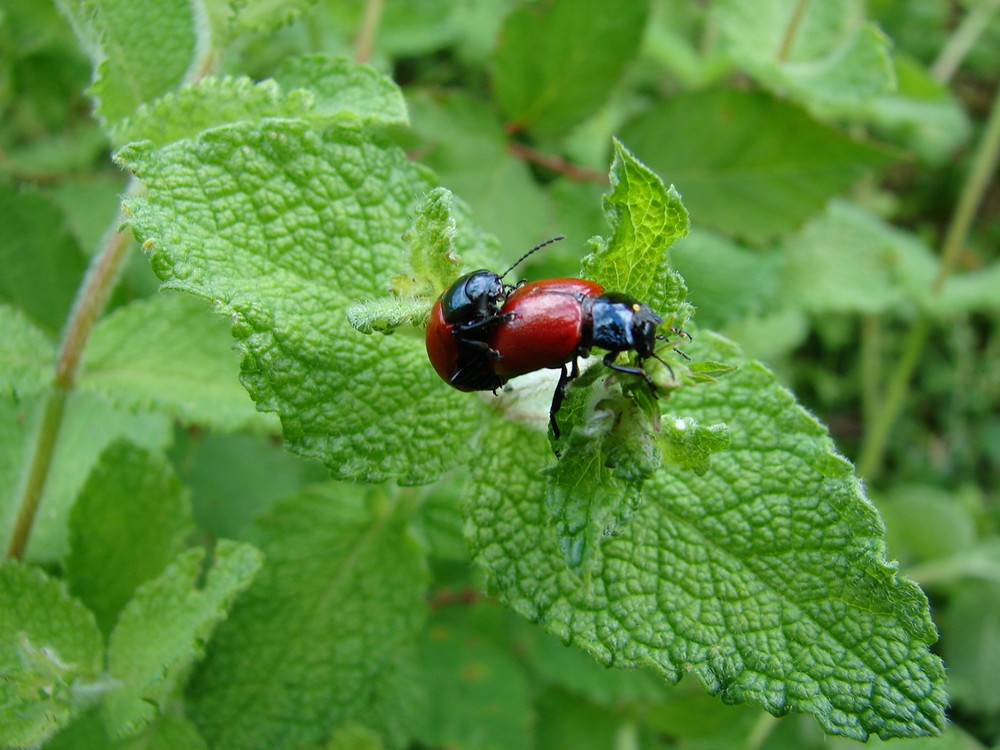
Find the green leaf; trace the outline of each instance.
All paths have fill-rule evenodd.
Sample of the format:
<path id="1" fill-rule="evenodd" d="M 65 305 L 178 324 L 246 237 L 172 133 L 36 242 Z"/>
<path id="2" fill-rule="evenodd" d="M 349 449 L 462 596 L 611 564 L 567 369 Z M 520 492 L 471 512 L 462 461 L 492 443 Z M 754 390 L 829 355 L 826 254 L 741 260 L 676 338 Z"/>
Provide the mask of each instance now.
<path id="1" fill-rule="evenodd" d="M 822 3 L 801 4 L 794 0 L 723 0 L 712 5 L 713 19 L 718 25 L 724 47 L 736 63 L 779 94 L 790 94 L 810 107 L 835 110 L 856 106 L 893 89 L 895 84 L 894 70 L 889 52 L 890 41 L 877 26 L 864 20 L 858 11 L 859 5 L 855 0 L 828 0 Z M 801 8 L 802 16 L 796 20 L 796 15 Z"/>
<path id="2" fill-rule="evenodd" d="M 811 313 L 844 312 L 871 313 L 899 309 L 906 303 L 934 304 L 928 299 L 937 262 L 930 248 L 910 233 L 891 226 L 854 204 L 839 200 L 831 202 L 826 212 L 813 220 L 798 234 L 787 241 L 787 260 L 783 275 L 783 297 Z"/>
<path id="3" fill-rule="evenodd" d="M 231 350 L 231 339 L 223 322 L 213 318 L 204 302 L 185 295 L 168 293 L 132 303 L 115 311 L 97 324 L 84 355 L 78 382 L 81 390 L 96 393 L 122 407 L 159 411 L 185 423 L 210 426 L 222 430 L 232 430 L 251 425 L 271 427 L 271 420 L 256 412 L 244 389 L 238 383 L 238 358 Z"/>
<path id="4" fill-rule="evenodd" d="M 763 312 L 780 303 L 779 292 L 784 254 L 771 250 L 755 250 L 741 246 L 720 233 L 704 228 L 696 228 L 674 246 L 670 254 L 671 262 L 684 279 L 689 291 L 689 299 L 697 311 L 697 319 L 700 327 L 711 328 Z"/>
<path id="5" fill-rule="evenodd" d="M 50 341 L 19 309 L 0 304 L 0 330 L 5 331 L 0 347 L 0 393 L 15 395 L 21 397 L 36 395 L 46 388 L 51 381 L 55 351 Z"/>
<path id="6" fill-rule="evenodd" d="M 407 125 L 409 121 L 405 100 L 399 87 L 388 77 L 379 73 L 372 67 L 355 63 L 345 58 L 332 58 L 322 55 L 285 58 L 273 76 L 283 90 L 293 93 L 298 90 L 308 91 L 315 97 L 314 108 L 317 115 L 331 117 L 350 112 L 365 120 L 378 121 L 387 124 Z"/>
<path id="7" fill-rule="evenodd" d="M 380 714 L 379 704 L 394 698 L 384 682 L 397 670 L 406 668 L 396 658 L 410 648 L 423 620 L 426 573 L 424 559 L 409 535 L 399 509 L 389 508 L 376 490 L 367 500 L 347 486 L 313 489 L 278 506 L 260 519 L 253 537 L 268 561 L 254 585 L 240 600 L 211 643 L 207 657 L 190 688 L 190 713 L 213 748 L 266 747 L 278 750 L 318 742 L 338 726 L 353 719 L 381 730 L 368 716 L 381 716 L 383 722 L 392 721 L 399 708 L 390 715 Z M 248 659 L 247 644 L 254 645 Z"/>
<path id="8" fill-rule="evenodd" d="M 133 141 L 148 139 L 159 146 L 195 135 L 203 130 L 229 123 L 271 117 L 294 117 L 308 115 L 313 107 L 313 99 L 305 90 L 283 92 L 273 79 L 257 83 L 246 77 L 213 78 L 209 77 L 142 105 L 133 115 L 120 121 L 113 130 L 113 141 L 119 145 Z"/>
<path id="9" fill-rule="evenodd" d="M 171 422 L 162 415 L 144 413 L 134 414 L 120 410 L 89 394 L 75 393 L 68 398 L 62 427 L 27 551 L 29 560 L 51 563 L 61 560 L 65 555 L 69 509 L 100 455 L 108 444 L 122 437 L 152 452 L 163 451 L 172 438 Z M 29 459 L 41 415 L 41 398 L 35 397 L 17 402 L 0 395 L 0 470 L 0 537 L 9 538 L 15 512 L 14 502 L 17 497 L 23 468 Z"/>
<path id="10" fill-rule="evenodd" d="M 3 269 L 0 279 L 0 298 L 19 308 L 48 334 L 56 334 L 62 329 L 86 267 L 84 259 L 60 209 L 45 197 L 32 191 L 18 191 L 0 183 L 0 215 L 5 219 L 0 224 L 0 265 Z"/>
<path id="11" fill-rule="evenodd" d="M 72 592 L 94 612 L 103 633 L 109 634 L 119 613 L 132 596 L 138 585 L 160 574 L 164 568 L 184 547 L 187 539 L 194 531 L 189 504 L 179 480 L 166 462 L 123 440 L 108 446 L 91 472 L 70 512 L 69 529 L 69 549 L 64 563 L 66 579 Z"/>
<path id="12" fill-rule="evenodd" d="M 546 134 L 558 134 L 574 126 L 604 103 L 639 44 L 648 13 L 648 2 L 641 0 L 625 3 L 608 0 L 547 0 L 547 2 L 521 6 L 510 13 L 504 23 L 493 63 L 493 83 L 496 97 L 512 128 L 530 130 Z"/>
<path id="13" fill-rule="evenodd" d="M 417 736 L 425 746 L 453 748 L 457 750 L 526 750 L 532 746 L 529 730 L 533 722 L 528 683 L 523 669 L 505 644 L 498 641 L 498 635 L 503 633 L 503 612 L 494 602 L 477 605 L 445 608 L 435 612 L 429 623 L 423 647 L 423 662 L 428 694 L 432 697 Z"/>
<path id="14" fill-rule="evenodd" d="M 214 300 L 234 320 L 233 332 L 244 355 L 241 379 L 260 409 L 279 412 L 288 449 L 324 461 L 337 477 L 379 481 L 393 477 L 410 484 L 428 481 L 459 461 L 477 421 L 467 419 L 468 396 L 443 386 L 427 363 L 422 337 L 416 334 L 371 338 L 351 329 L 345 309 L 356 300 L 385 296 L 391 278 L 406 267 L 400 238 L 410 225 L 417 198 L 430 187 L 426 173 L 371 132 L 334 125 L 321 130 L 304 121 L 278 120 L 260 124 L 247 123 L 209 131 L 195 141 L 181 141 L 154 151 L 148 144 L 127 146 L 119 156 L 148 185 L 147 196 L 129 203 L 130 225 L 151 251 L 151 263 L 166 286 Z M 479 235 L 471 231 L 462 233 L 473 243 Z M 454 429 L 437 429 L 444 422 Z"/>
<path id="15" fill-rule="evenodd" d="M 759 244 L 798 227 L 808 216 L 822 208 L 828 200 L 875 167 L 889 162 L 885 152 L 847 138 L 791 105 L 759 93 L 722 90 L 678 94 L 644 112 L 620 129 L 621 139 L 654 170 L 677 185 L 695 222 Z"/>
<path id="16" fill-rule="evenodd" d="M 175 443 L 171 457 L 186 487 L 190 488 L 194 517 L 199 529 L 209 535 L 225 538 L 242 538 L 244 530 L 261 511 L 299 490 L 305 477 L 310 476 L 320 479 L 326 476 L 325 468 L 317 464 L 307 464 L 287 452 L 270 436 L 240 433 L 217 434 L 200 431 L 186 431 Z"/>
<path id="17" fill-rule="evenodd" d="M 458 231 L 455 213 L 455 200 L 453 194 L 445 188 L 438 187 L 431 190 L 417 209 L 413 226 L 407 230 L 405 237 L 409 246 L 409 255 L 412 278 L 400 280 L 398 276 L 394 286 L 397 292 L 408 291 L 431 298 L 438 297 L 462 272 L 462 263 L 455 251 L 456 236 Z"/>
<path id="18" fill-rule="evenodd" d="M 778 716 L 789 711 L 812 713 L 827 732 L 863 739 L 872 733 L 885 737 L 937 734 L 942 730 L 944 700 L 942 663 L 927 648 L 937 638 L 923 593 L 885 561 L 880 519 L 824 430 L 760 364 L 746 360 L 737 371 L 711 387 L 679 389 L 670 399 L 670 411 L 708 424 L 727 423 L 730 435 L 729 450 L 714 455 L 712 469 L 702 476 L 691 470 L 660 471 L 644 484 L 643 500 L 630 523 L 595 549 L 585 577 L 573 574 L 560 551 L 556 530 L 547 523 L 538 471 L 546 459 L 542 436 L 510 422 L 491 436 L 509 449 L 480 456 L 468 491 L 469 536 L 475 557 L 489 572 L 492 588 L 505 603 L 565 641 L 589 651 L 605 664 L 627 667 L 651 666 L 672 682 L 689 672 L 728 702 L 754 701 Z M 696 358 L 738 361 L 731 346 L 703 332 L 691 347 Z"/>
<path id="19" fill-rule="evenodd" d="M 0 671 L 0 745 L 7 747 L 25 747 L 39 744 L 85 709 L 100 689 L 98 682 L 103 660 L 102 638 L 92 615 L 80 602 L 70 597 L 64 585 L 48 578 L 40 571 L 13 561 L 4 561 L 0 566 Z"/>
<path id="20" fill-rule="evenodd" d="M 234 28 L 260 33 L 276 30 L 291 23 L 303 15 L 315 4 L 317 0 L 228 0 L 231 14 L 230 23 Z"/>
<path id="21" fill-rule="evenodd" d="M 1000 648 L 996 636 L 1000 615 L 1000 586 L 996 582 L 966 581 L 949 600 L 944 619 L 944 656 L 947 660 L 951 690 L 955 703 L 968 711 L 994 716 L 1000 708 L 1000 687 L 994 678 L 1000 668 Z"/>
<path id="22" fill-rule="evenodd" d="M 114 736 L 135 735 L 157 717 L 204 651 L 204 645 L 217 625 L 224 620 L 236 597 L 251 584 L 262 563 L 261 554 L 249 545 L 221 540 L 214 550 L 211 565 L 203 574 L 204 549 L 193 549 L 183 553 L 157 578 L 143 583 L 122 613 L 109 639 L 108 670 L 117 687 L 105 697 L 104 714 L 110 735 Z M 197 584 L 204 574 L 204 584 Z"/>
<path id="23" fill-rule="evenodd" d="M 195 6 L 187 0 L 57 0 L 60 10 L 69 18 L 83 47 L 90 55 L 95 68 L 95 76 L 90 92 L 96 102 L 95 113 L 107 131 L 120 120 L 131 115 L 139 106 L 181 85 L 205 49 L 198 49 L 208 41 L 198 36 L 207 30 L 196 22 Z"/>
<path id="24" fill-rule="evenodd" d="M 937 166 L 947 164 L 956 152 L 967 140 L 972 130 L 968 115 L 948 88 L 939 82 L 918 61 L 898 50 L 894 57 L 895 75 L 898 80 L 897 90 L 876 97 L 860 109 L 860 114 L 873 124 L 878 134 L 913 151 L 922 161 Z"/>
<path id="25" fill-rule="evenodd" d="M 417 146 L 422 161 L 439 175 L 440 181 L 469 204 L 476 219 L 487 230 L 497 236 L 511 261 L 523 252 L 537 244 L 546 228 L 548 197 L 539 187 L 525 161 L 514 156 L 507 147 L 507 137 L 497 114 L 490 106 L 462 92 L 436 93 L 419 91 L 409 97 L 414 131 L 419 138 Z"/>
<path id="26" fill-rule="evenodd" d="M 168 714 L 161 717 L 144 731 L 133 737 L 116 740 L 109 737 L 99 712 L 95 711 L 72 724 L 49 741 L 45 746 L 46 750 L 209 750 L 192 723 L 184 717 L 176 714 Z"/>
<path id="27" fill-rule="evenodd" d="M 602 284 L 607 289 L 627 293 L 648 304 L 664 316 L 675 316 L 678 325 L 683 325 L 692 312 L 685 302 L 687 290 L 682 279 L 669 268 L 667 249 L 678 239 L 686 235 L 689 227 L 688 214 L 674 186 L 665 189 L 661 179 L 616 140 L 614 144 L 615 153 L 610 173 L 611 190 L 603 199 L 604 212 L 613 233 L 609 241 L 598 237 L 591 241 L 592 253 L 583 259 L 583 275 Z"/>

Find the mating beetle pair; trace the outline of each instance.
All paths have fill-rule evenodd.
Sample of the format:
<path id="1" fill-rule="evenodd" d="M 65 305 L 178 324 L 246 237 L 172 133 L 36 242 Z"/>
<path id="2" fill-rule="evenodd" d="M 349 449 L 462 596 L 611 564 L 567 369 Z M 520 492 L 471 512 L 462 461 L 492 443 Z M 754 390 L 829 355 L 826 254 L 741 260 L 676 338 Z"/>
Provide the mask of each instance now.
<path id="1" fill-rule="evenodd" d="M 603 363 L 613 370 L 642 377 L 655 394 L 655 384 L 642 367 L 642 360 L 652 357 L 662 361 L 654 351 L 656 339 L 666 339 L 656 331 L 662 320 L 650 307 L 625 294 L 605 291 L 601 285 L 584 279 L 554 278 L 518 285 L 505 284 L 502 279 L 527 256 L 562 236 L 537 245 L 502 275 L 481 269 L 461 277 L 442 293 L 432 309 L 425 339 L 428 356 L 440 378 L 461 391 L 496 390 L 512 377 L 543 369 L 562 370 L 549 413 L 554 437 L 561 435 L 555 418 L 564 400 L 567 384 L 579 375 L 578 358 L 588 356 L 592 346 L 607 350 Z M 637 352 L 637 368 L 614 363 L 619 354 L 626 351 Z"/>

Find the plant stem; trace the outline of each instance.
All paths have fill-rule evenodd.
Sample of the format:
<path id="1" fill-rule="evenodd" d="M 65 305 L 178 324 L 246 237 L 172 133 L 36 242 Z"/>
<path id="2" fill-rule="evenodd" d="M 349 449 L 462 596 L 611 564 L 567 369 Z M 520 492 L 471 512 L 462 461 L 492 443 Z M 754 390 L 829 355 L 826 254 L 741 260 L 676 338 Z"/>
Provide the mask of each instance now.
<path id="1" fill-rule="evenodd" d="M 17 514 L 6 554 L 8 558 L 22 559 L 45 486 L 63 419 L 67 399 L 74 387 L 79 365 L 86 343 L 116 281 L 130 244 L 130 235 L 116 231 L 110 237 L 104 248 L 95 257 L 81 287 L 70 315 L 60 347 L 52 383 L 46 396 L 41 423 L 37 432 L 27 475 L 17 507 Z M 120 214 L 115 221 L 116 228 L 121 220 Z"/>
<path id="2" fill-rule="evenodd" d="M 988 122 L 982 136 L 943 242 L 937 274 L 931 288 L 932 298 L 939 294 L 966 240 L 976 212 L 1000 156 L 1000 88 L 995 95 Z M 861 476 L 872 479 L 880 470 L 888 438 L 904 404 L 905 395 L 930 329 L 930 316 L 925 312 L 916 321 L 910 331 L 904 344 L 903 352 L 891 377 L 888 388 L 863 443 L 858 461 L 857 470 Z"/>
<path id="3" fill-rule="evenodd" d="M 508 141 L 508 150 L 515 156 L 525 161 L 539 165 L 564 176 L 575 182 L 590 182 L 600 184 L 608 184 L 608 177 L 606 173 L 580 166 L 567 161 L 561 157 L 543 152 L 516 141 Z"/>
<path id="4" fill-rule="evenodd" d="M 862 316 L 861 325 L 860 369 L 861 382 L 862 418 L 863 424 L 873 424 L 880 400 L 880 394 L 881 346 L 882 342 L 880 317 L 874 313 Z"/>
<path id="5" fill-rule="evenodd" d="M 798 0 L 785 31 L 777 56 L 777 60 L 779 63 L 787 61 L 789 57 L 797 34 L 806 10 L 809 4 L 809 0 Z"/>
<path id="6" fill-rule="evenodd" d="M 366 0 L 361 23 L 356 41 L 355 54 L 355 61 L 360 64 L 367 63 L 371 57 L 383 7 L 385 0 Z"/>
<path id="7" fill-rule="evenodd" d="M 965 57 L 988 25 L 992 17 L 1000 7 L 1000 0 L 985 0 L 972 7 L 942 49 L 930 69 L 931 76 L 940 83 L 945 84 L 950 80 Z"/>

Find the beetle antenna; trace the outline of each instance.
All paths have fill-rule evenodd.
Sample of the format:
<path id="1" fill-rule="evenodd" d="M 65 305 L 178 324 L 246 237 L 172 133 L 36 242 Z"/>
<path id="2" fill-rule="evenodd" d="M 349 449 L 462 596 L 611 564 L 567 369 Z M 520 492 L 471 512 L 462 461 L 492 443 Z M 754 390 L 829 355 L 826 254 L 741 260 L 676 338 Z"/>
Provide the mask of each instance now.
<path id="1" fill-rule="evenodd" d="M 538 250 L 552 243 L 565 239 L 565 235 L 557 235 L 545 241 L 541 242 L 523 255 L 509 268 L 498 278 L 502 279 L 528 257 Z"/>

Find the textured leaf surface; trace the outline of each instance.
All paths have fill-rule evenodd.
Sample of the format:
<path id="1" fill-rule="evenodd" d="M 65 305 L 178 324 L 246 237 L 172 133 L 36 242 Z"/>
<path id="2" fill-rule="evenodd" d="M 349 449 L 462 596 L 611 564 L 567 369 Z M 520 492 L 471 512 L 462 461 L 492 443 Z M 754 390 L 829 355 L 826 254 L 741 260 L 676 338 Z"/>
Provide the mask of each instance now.
<path id="1" fill-rule="evenodd" d="M 213 318 L 204 302 L 185 295 L 167 293 L 133 303 L 117 310 L 97 324 L 83 358 L 79 380 L 79 389 L 100 394 L 109 401 L 128 408 L 159 411 L 185 423 L 230 430 L 250 425 L 270 426 L 270 420 L 259 414 L 238 381 L 239 368 L 238 357 L 232 351 L 232 341 L 224 322 Z"/>
<path id="2" fill-rule="evenodd" d="M 135 734 L 156 717 L 165 700 L 171 696 L 201 656 L 215 626 L 224 619 L 236 596 L 250 585 L 262 563 L 261 554 L 251 546 L 222 540 L 215 546 L 212 562 L 200 586 L 204 550 L 193 549 L 183 553 L 157 578 L 142 584 L 123 612 L 108 642 L 108 670 L 117 687 L 105 697 L 104 712 L 112 736 Z"/>
<path id="3" fill-rule="evenodd" d="M 689 227 L 688 214 L 674 186 L 665 189 L 661 179 L 632 155 L 619 141 L 614 142 L 615 153 L 610 172 L 611 191 L 603 199 L 604 212 L 612 231 L 610 240 L 593 242 L 593 253 L 583 260 L 584 277 L 600 282 L 606 289 L 627 293 L 648 304 L 662 316 L 676 315 L 679 326 L 690 316 L 690 307 L 684 304 L 687 291 L 682 278 L 670 272 L 667 251 L 673 242 L 687 234 Z"/>
<path id="4" fill-rule="evenodd" d="M 671 681 L 691 672 L 728 702 L 755 701 L 777 715 L 793 710 L 814 714 L 827 731 L 853 737 L 933 734 L 941 731 L 944 701 L 942 664 L 927 648 L 937 638 L 922 592 L 885 562 L 881 523 L 843 458 L 837 456 L 827 434 L 760 365 L 747 360 L 740 370 L 709 388 L 677 390 L 669 402 L 672 412 L 692 416 L 704 424 L 727 422 L 732 440 L 728 451 L 716 454 L 711 470 L 702 476 L 690 470 L 661 471 L 645 484 L 643 501 L 630 523 L 602 543 L 583 578 L 572 573 L 559 552 L 556 531 L 546 524 L 538 471 L 546 458 L 542 438 L 510 423 L 493 436 L 512 449 L 483 456 L 469 491 L 469 533 L 475 556 L 489 571 L 493 588 L 508 605 L 566 641 L 585 648 L 606 664 L 653 667 Z M 694 356 L 737 362 L 736 352 L 703 332 L 692 349 Z"/>
<path id="5" fill-rule="evenodd" d="M 313 95 L 316 114 L 328 117 L 350 112 L 362 118 L 403 125 L 408 123 L 406 104 L 401 91 L 390 78 L 379 73 L 370 66 L 357 64 L 344 58 L 331 58 L 321 55 L 290 57 L 283 60 L 273 77 L 284 91 L 306 90 Z"/>
<path id="6" fill-rule="evenodd" d="M 69 19 L 95 65 L 95 76 L 90 92 L 97 102 L 96 113 L 106 128 L 130 115 L 141 105 L 180 85 L 195 61 L 199 43 L 194 4 L 186 0 L 59 0 L 59 7 Z"/>
<path id="7" fill-rule="evenodd" d="M 759 93 L 718 90 L 676 95 L 626 124 L 621 130 L 622 141 L 661 176 L 677 185 L 696 224 L 705 225 L 759 243 L 798 227 L 811 214 L 821 209 L 828 200 L 874 167 L 888 162 L 888 157 L 874 147 L 851 140 L 809 118 L 802 110 Z"/>
<path id="8" fill-rule="evenodd" d="M 0 745 L 7 747 L 25 747 L 40 743 L 82 711 L 88 703 L 83 686 L 96 680 L 103 665 L 103 649 L 101 636 L 93 617 L 80 602 L 70 597 L 63 584 L 48 578 L 40 571 L 9 560 L 0 564 L 0 674 Z"/>
<path id="9" fill-rule="evenodd" d="M 426 573 L 422 556 L 408 535 L 404 523 L 390 507 L 372 509 L 350 489 L 320 489 L 285 502 L 260 519 L 254 539 L 269 562 L 217 633 L 201 670 L 190 688 L 191 714 L 213 748 L 297 748 L 324 738 L 336 725 L 359 718 L 359 714 L 379 716 L 378 703 L 392 699 L 393 692 L 384 692 L 386 678 L 401 667 L 395 659 L 405 652 L 423 621 L 423 599 Z M 360 721 L 380 729 L 362 716 Z"/>
<path id="10" fill-rule="evenodd" d="M 495 94 L 507 118 L 513 126 L 545 133 L 558 133 L 573 127 L 603 104 L 627 62 L 635 54 L 646 20 L 649 4 L 643 0 L 621 3 L 614 0 L 551 0 L 515 9 L 506 17 L 494 59 L 493 76 Z"/>
<path id="11" fill-rule="evenodd" d="M 183 716 L 172 714 L 165 715 L 144 731 L 132 737 L 116 740 L 109 737 L 99 712 L 95 711 L 68 727 L 45 745 L 45 750 L 208 750 L 208 747 L 191 722 Z"/>
<path id="12" fill-rule="evenodd" d="M 306 122 L 287 120 L 227 127 L 155 150 L 147 146 L 128 146 L 120 156 L 149 187 L 147 197 L 130 203 L 131 225 L 152 251 L 152 265 L 167 286 L 211 299 L 234 318 L 234 334 L 243 352 L 242 380 L 261 410 L 278 411 L 290 450 L 323 460 L 336 476 L 421 482 L 432 479 L 458 460 L 476 421 L 462 418 L 468 397 L 442 385 L 427 363 L 422 338 L 414 331 L 389 337 L 364 335 L 349 328 L 345 309 L 356 300 L 385 295 L 393 275 L 405 269 L 401 237 L 410 225 L 417 200 L 430 187 L 424 172 L 409 162 L 401 150 L 384 145 L 365 131 L 336 126 L 318 130 Z"/>
<path id="13" fill-rule="evenodd" d="M 187 536 L 194 531 L 189 504 L 179 480 L 166 462 L 125 441 L 116 441 L 105 450 L 85 483 L 70 512 L 69 531 L 69 550 L 64 564 L 66 578 L 72 592 L 93 611 L 103 632 L 109 633 L 119 613 L 132 596 L 138 585 L 160 574 L 165 566 L 183 549 Z"/>

